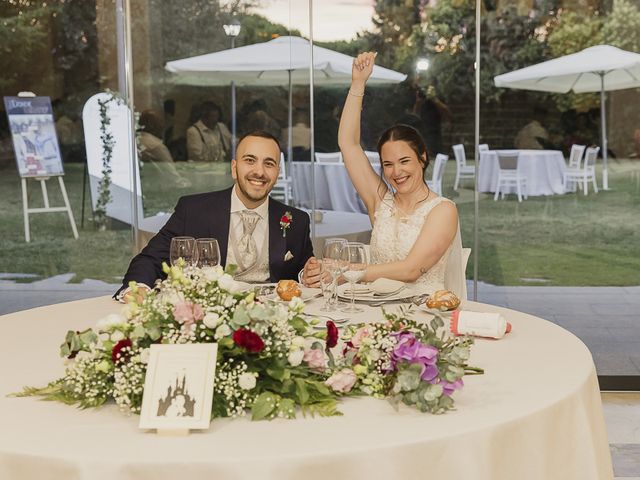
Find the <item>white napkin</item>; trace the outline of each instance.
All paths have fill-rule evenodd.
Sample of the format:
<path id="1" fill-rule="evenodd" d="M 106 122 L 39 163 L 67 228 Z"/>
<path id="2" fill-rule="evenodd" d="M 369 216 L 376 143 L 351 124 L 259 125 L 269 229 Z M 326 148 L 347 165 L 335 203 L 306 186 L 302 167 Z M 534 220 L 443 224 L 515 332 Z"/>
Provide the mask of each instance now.
<path id="1" fill-rule="evenodd" d="M 378 278 L 369 285 L 370 288 L 374 293 L 382 295 L 394 293 L 394 292 L 398 291 L 405 286 L 405 283 L 400 281 L 383 278 Z"/>

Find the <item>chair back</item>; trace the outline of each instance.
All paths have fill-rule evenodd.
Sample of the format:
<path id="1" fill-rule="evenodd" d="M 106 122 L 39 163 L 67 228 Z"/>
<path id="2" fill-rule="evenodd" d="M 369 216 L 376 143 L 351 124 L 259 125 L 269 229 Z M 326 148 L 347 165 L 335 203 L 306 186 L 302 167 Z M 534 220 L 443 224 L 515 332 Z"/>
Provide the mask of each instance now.
<path id="1" fill-rule="evenodd" d="M 584 169 L 587 170 L 591 169 L 595 169 L 595 166 L 600 147 L 590 147 L 586 149 L 584 160 Z"/>
<path id="2" fill-rule="evenodd" d="M 445 168 L 449 157 L 447 155 L 439 153 L 436 157 L 433 169 L 432 182 L 437 183 L 441 183 L 444 173 Z"/>
<path id="3" fill-rule="evenodd" d="M 478 147 L 478 152 L 490 151 L 489 150 L 489 145 L 485 143 L 486 144 L 479 144 Z"/>
<path id="4" fill-rule="evenodd" d="M 569 159 L 569 168 L 575 169 L 579 169 L 581 165 L 583 155 L 587 146 L 583 145 L 573 144 L 571 148 Z"/>
<path id="5" fill-rule="evenodd" d="M 315 156 L 316 162 L 321 163 L 339 163 L 343 162 L 342 156 L 341 152 L 321 153 L 315 152 Z"/>
<path id="6" fill-rule="evenodd" d="M 464 146 L 463 144 L 457 144 L 452 147 L 457 165 L 462 167 L 466 166 L 466 156 Z"/>
<path id="7" fill-rule="evenodd" d="M 499 165 L 500 170 L 516 171 L 518 167 L 518 158 L 519 154 L 516 152 L 512 153 L 502 152 L 497 152 Z"/>

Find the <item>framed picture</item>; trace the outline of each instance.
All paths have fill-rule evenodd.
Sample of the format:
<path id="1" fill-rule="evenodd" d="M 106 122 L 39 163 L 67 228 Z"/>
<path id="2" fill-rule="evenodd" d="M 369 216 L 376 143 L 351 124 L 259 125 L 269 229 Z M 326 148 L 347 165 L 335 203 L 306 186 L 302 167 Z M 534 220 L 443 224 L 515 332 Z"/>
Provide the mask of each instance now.
<path id="1" fill-rule="evenodd" d="M 64 173 L 51 104 L 49 97 L 3 97 L 10 127 L 18 170 L 21 177 L 42 177 L 63 175 Z"/>
<path id="2" fill-rule="evenodd" d="M 208 429 L 210 424 L 216 366 L 217 344 L 193 344 L 163 345 L 155 344 L 151 346 L 149 361 L 145 379 L 145 385 L 139 425 L 140 429 L 156 429 L 160 431 L 187 431 L 191 429 Z"/>

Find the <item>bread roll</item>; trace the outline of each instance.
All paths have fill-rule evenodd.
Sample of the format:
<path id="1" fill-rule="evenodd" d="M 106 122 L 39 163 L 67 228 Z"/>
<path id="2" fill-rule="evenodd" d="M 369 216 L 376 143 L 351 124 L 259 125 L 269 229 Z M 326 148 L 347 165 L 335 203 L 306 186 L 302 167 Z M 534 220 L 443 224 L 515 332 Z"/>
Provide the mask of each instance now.
<path id="1" fill-rule="evenodd" d="M 427 308 L 438 309 L 443 311 L 447 311 L 456 309 L 460 304 L 460 300 L 453 292 L 446 290 L 438 290 L 428 297 L 426 304 Z"/>
<path id="2" fill-rule="evenodd" d="M 278 295 L 282 300 L 289 301 L 294 297 L 298 297 L 301 296 L 301 291 L 297 282 L 293 280 L 280 280 L 277 286 L 276 291 Z"/>

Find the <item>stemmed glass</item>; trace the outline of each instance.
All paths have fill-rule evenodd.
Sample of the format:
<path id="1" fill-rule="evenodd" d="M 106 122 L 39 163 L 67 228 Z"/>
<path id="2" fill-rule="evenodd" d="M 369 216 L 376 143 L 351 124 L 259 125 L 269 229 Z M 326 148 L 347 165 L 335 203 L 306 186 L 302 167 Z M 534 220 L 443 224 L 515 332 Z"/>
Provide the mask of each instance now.
<path id="1" fill-rule="evenodd" d="M 171 238 L 170 251 L 170 262 L 172 266 L 179 266 L 180 264 L 179 260 L 181 259 L 185 262 L 183 266 L 189 266 L 194 265 L 197 261 L 196 241 L 193 237 L 185 236 Z"/>
<path id="2" fill-rule="evenodd" d="M 351 291 L 351 303 L 342 309 L 343 312 L 352 313 L 356 313 L 364 311 L 361 307 L 356 306 L 355 301 L 355 284 L 363 278 L 367 265 L 367 252 L 364 244 L 359 242 L 349 242 L 342 248 L 342 260 L 346 263 L 346 268 L 342 275 L 349 282 Z"/>
<path id="3" fill-rule="evenodd" d="M 344 270 L 346 264 L 342 259 L 342 253 L 344 246 L 348 243 L 346 239 L 340 238 L 330 238 L 325 241 L 323 252 L 323 258 L 321 262 L 321 284 L 325 301 L 321 311 L 334 311 L 336 308 L 336 290 L 337 280 L 339 276 Z M 324 278 L 324 272 L 328 272 L 331 277 L 330 282 L 327 283 Z"/>
<path id="4" fill-rule="evenodd" d="M 196 240 L 196 252 L 197 256 L 196 265 L 197 267 L 216 266 L 220 264 L 220 252 L 218 243 L 215 238 L 200 238 Z"/>

